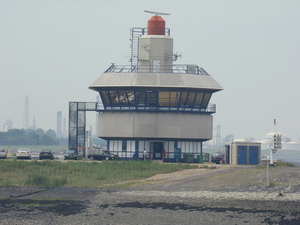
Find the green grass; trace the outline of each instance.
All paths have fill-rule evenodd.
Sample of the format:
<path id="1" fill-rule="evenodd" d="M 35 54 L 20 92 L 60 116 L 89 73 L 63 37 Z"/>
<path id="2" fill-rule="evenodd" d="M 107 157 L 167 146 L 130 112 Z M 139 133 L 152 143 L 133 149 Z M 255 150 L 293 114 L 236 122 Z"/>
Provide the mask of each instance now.
<path id="1" fill-rule="evenodd" d="M 269 186 L 275 186 L 275 184 L 272 180 L 269 184 Z"/>
<path id="2" fill-rule="evenodd" d="M 279 163 L 276 165 L 282 166 L 295 167 L 296 167 L 296 165 L 290 162 L 286 162 L 284 161 Z"/>
<path id="3" fill-rule="evenodd" d="M 95 188 L 99 188 L 117 186 L 124 186 L 124 183 L 142 179 L 153 176 L 160 173 L 168 173 L 185 169 L 198 168 L 198 166 L 194 166 L 187 164 L 163 164 L 153 163 L 150 161 L 103 161 L 102 163 L 96 162 L 83 162 L 77 161 L 71 162 L 49 161 L 39 161 L 35 160 L 31 161 L 21 161 L 14 160 L 10 161 L 0 161 L 0 170 L 2 174 L 0 178 L 0 186 L 8 187 L 15 186 L 32 186 L 48 188 L 51 187 L 72 187 Z"/>

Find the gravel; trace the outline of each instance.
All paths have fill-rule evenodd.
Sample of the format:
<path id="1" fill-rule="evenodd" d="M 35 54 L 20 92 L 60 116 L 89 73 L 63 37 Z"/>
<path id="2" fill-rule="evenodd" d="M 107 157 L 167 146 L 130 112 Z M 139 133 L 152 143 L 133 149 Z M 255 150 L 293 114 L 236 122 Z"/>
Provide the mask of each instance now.
<path id="1" fill-rule="evenodd" d="M 300 178 L 299 167 L 280 167 L 270 168 L 269 174 L 271 186 L 266 187 L 266 169 L 257 169 L 253 166 L 218 165 L 216 169 L 195 169 L 166 174 L 161 174 L 132 184 L 126 188 L 112 190 L 75 188 L 53 188 L 45 190 L 39 188 L 21 187 L 0 187 L 0 224 L 246 224 L 300 224 Z M 35 192 L 29 196 L 25 194 Z"/>

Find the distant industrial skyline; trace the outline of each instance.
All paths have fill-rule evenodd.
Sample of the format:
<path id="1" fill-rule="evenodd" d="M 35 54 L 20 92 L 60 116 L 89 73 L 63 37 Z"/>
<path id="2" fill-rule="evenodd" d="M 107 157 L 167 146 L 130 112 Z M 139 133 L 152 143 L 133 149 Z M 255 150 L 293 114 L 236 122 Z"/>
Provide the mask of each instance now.
<path id="1" fill-rule="evenodd" d="M 36 124 L 35 115 L 31 121 L 30 118 L 29 112 L 30 112 L 29 98 L 26 94 L 24 101 L 23 116 L 23 123 L 22 127 L 14 127 L 13 122 L 12 120 L 8 119 L 3 123 L 3 127 L 0 131 L 5 132 L 6 132 L 10 129 L 23 129 L 28 130 L 26 129 L 33 130 L 37 130 L 35 129 L 40 128 L 45 131 L 50 129 L 55 131 L 56 133 L 56 137 L 59 138 L 67 138 L 68 136 L 68 120 L 67 122 L 68 115 L 64 117 L 63 116 L 63 112 L 61 111 L 56 112 L 56 125 L 54 125 L 48 129 L 44 129 L 43 127 L 36 126 Z M 94 125 L 87 123 L 87 125 L 86 129 L 92 131 Z M 100 101 L 100 100 L 99 96 L 96 96 L 96 102 Z M 97 116 L 95 116 L 95 125 L 97 121 Z M 93 135 L 96 135 L 96 131 L 95 127 L 93 132 L 95 132 Z M 97 115 L 97 113 L 94 114 Z"/>

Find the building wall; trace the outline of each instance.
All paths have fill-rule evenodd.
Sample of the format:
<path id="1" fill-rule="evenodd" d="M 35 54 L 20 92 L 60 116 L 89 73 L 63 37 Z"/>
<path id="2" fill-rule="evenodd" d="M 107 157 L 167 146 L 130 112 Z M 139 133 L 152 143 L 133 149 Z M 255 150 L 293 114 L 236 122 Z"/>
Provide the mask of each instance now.
<path id="1" fill-rule="evenodd" d="M 145 66 L 154 65 L 153 60 L 158 60 L 160 61 L 160 65 L 172 65 L 173 61 L 173 41 L 172 37 L 168 36 L 160 35 L 143 35 L 145 36 L 141 36 L 139 40 L 140 44 L 139 51 L 139 65 L 141 66 Z"/>
<path id="2" fill-rule="evenodd" d="M 230 146 L 229 151 L 229 164 L 237 165 L 239 160 L 238 159 L 239 155 L 238 154 L 238 150 L 239 146 L 245 146 L 247 150 L 246 157 L 247 164 L 251 164 L 249 163 L 249 159 L 251 156 L 249 151 L 251 150 L 249 149 L 251 146 L 255 146 L 258 147 L 258 153 L 257 164 L 260 163 L 261 147 L 261 143 L 257 142 L 233 142 L 225 144 Z"/>
<path id="3" fill-rule="evenodd" d="M 158 113 L 114 112 L 107 112 L 98 114 L 98 137 L 111 139 L 116 138 L 120 139 L 123 138 L 142 138 L 175 139 L 186 139 L 207 140 L 212 138 L 212 124 L 213 116 L 205 114 L 201 115 L 197 114 L 187 114 L 165 113 Z"/>
<path id="4" fill-rule="evenodd" d="M 152 152 L 151 147 L 151 143 L 152 142 L 143 140 L 141 141 L 135 140 L 137 141 L 131 140 L 110 140 L 109 143 L 109 149 L 108 149 L 111 153 L 116 154 L 120 157 L 124 159 L 132 159 L 134 154 L 137 154 L 138 158 L 141 159 L 143 158 L 143 153 L 145 148 L 146 149 L 148 153 L 148 157 Z M 191 153 L 195 154 L 195 160 L 197 155 L 201 154 L 201 142 L 191 142 L 179 141 L 175 143 L 177 143 L 177 148 L 181 148 L 182 158 L 184 153 Z M 174 161 L 174 155 L 175 141 L 163 141 L 164 145 L 164 150 L 166 150 L 166 154 L 165 161 Z M 124 145 L 122 145 L 122 141 Z"/>

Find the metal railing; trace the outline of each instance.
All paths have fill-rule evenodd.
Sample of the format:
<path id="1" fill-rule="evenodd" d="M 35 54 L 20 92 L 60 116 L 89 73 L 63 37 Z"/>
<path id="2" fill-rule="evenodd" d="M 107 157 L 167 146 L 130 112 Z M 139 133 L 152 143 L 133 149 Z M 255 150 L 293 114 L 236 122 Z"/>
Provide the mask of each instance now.
<path id="1" fill-rule="evenodd" d="M 206 108 L 199 108 L 193 107 L 195 108 L 181 107 L 172 107 L 152 106 L 140 106 L 136 105 L 132 106 L 110 106 L 106 107 L 105 108 L 103 104 L 98 104 L 97 107 L 96 111 L 102 112 L 107 111 L 112 111 L 110 112 L 117 111 L 124 111 L 122 112 L 131 111 L 139 111 L 158 112 L 165 112 L 184 113 L 189 113 L 212 114 L 216 112 L 216 104 L 214 104 L 210 103 Z"/>
<path id="2" fill-rule="evenodd" d="M 156 65 L 145 66 L 141 66 L 121 65 L 116 65 L 112 64 L 104 73 L 138 73 L 136 72 L 143 73 L 166 73 L 187 74 L 192 74 L 209 75 L 203 68 L 193 64 L 184 64 L 166 65 L 154 66 Z"/>

